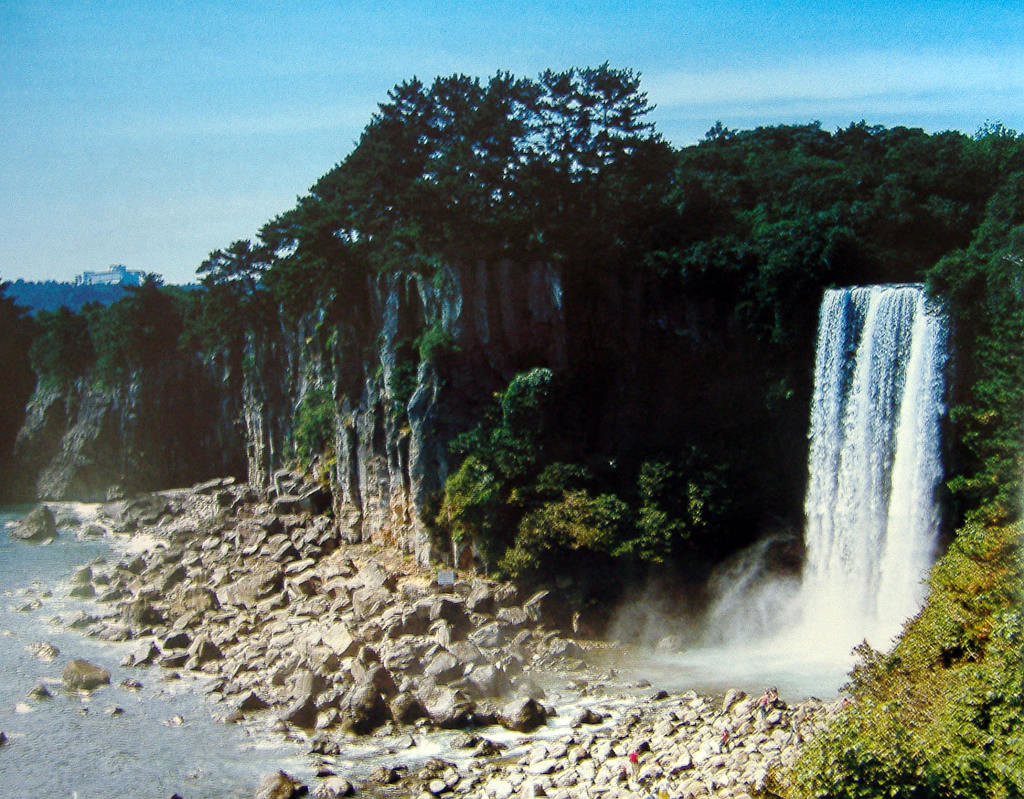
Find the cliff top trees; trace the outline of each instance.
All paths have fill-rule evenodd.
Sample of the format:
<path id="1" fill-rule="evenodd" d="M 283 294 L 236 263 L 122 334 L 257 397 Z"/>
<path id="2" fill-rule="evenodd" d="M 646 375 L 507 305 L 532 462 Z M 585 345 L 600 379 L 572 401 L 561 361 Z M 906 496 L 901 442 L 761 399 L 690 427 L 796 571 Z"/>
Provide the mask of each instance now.
<path id="1" fill-rule="evenodd" d="M 186 327 L 196 346 L 208 349 L 223 345 L 239 346 L 246 330 L 261 324 L 271 312 L 271 302 L 261 282 L 270 266 L 272 257 L 268 247 L 252 244 L 251 240 L 237 240 L 225 249 L 213 251 L 196 270 L 207 293 L 203 299 L 191 305 Z"/>
<path id="2" fill-rule="evenodd" d="M 7 295 L 8 283 L 0 281 L 0 363 L 3 374 L 3 390 L 0 394 L 0 468 L 4 465 L 9 450 L 13 444 L 24 415 L 25 407 L 34 383 L 33 374 L 29 367 L 28 350 L 35 331 L 34 325 L 25 308 L 21 307 Z"/>
<path id="3" fill-rule="evenodd" d="M 192 292 L 163 286 L 159 278 L 150 275 L 138 286 L 129 286 L 124 297 L 110 306 L 89 304 L 76 314 L 63 307 L 53 312 L 41 312 L 38 317 L 38 333 L 29 350 L 32 366 L 40 380 L 54 380 L 64 383 L 94 371 L 96 376 L 107 382 L 116 382 L 135 370 L 156 365 L 178 349 L 184 331 L 186 311 L 197 300 Z"/>
<path id="4" fill-rule="evenodd" d="M 700 144 L 675 151 L 656 135 L 637 73 L 601 65 L 521 78 L 502 71 L 485 80 L 461 74 L 399 83 L 373 114 L 354 149 L 289 210 L 266 223 L 257 237 L 215 252 L 200 268 L 207 295 L 189 321 L 210 342 L 237 341 L 244 328 L 268 329 L 278 313 L 307 317 L 349 374 L 348 388 L 374 378 L 380 273 L 433 275 L 441 264 L 505 264 L 512 270 L 540 261 L 558 267 L 570 374 L 557 375 L 580 401 L 562 405 L 540 466 L 615 460 L 620 469 L 565 488 L 620 495 L 635 511 L 631 529 L 620 528 L 617 551 L 634 558 L 664 558 L 665 542 L 696 539 L 724 511 L 717 494 L 740 498 L 729 508 L 734 528 L 754 531 L 767 515 L 798 523 L 807 460 L 799 442 L 806 427 L 816 313 L 823 288 L 835 284 L 919 280 L 943 253 L 966 245 L 982 217 L 986 200 L 1020 159 L 1016 137 L 998 126 L 979 138 L 857 123 L 831 133 L 816 123 L 736 131 L 717 124 Z M 500 475 L 480 450 L 461 476 L 466 519 L 500 517 L 506 544 L 527 509 L 492 511 L 493 476 L 504 490 L 536 488 Z M 399 415 L 415 375 L 415 342 L 429 342 L 437 330 L 403 329 L 401 364 L 387 388 Z M 659 471 L 643 464 L 665 464 L 689 504 L 642 497 L 641 483 L 658 484 Z M 490 391 L 513 377 L 503 373 L 466 404 L 478 412 Z M 608 320 L 629 318 L 618 335 L 609 335 Z M 549 365 L 521 356 L 514 370 Z M 412 312 L 405 326 L 434 323 Z M 715 539 L 723 549 L 741 543 L 724 535 Z M 703 453 L 700 465 L 690 463 L 691 446 Z M 478 418 L 454 422 L 455 429 L 471 428 Z"/>
<path id="5" fill-rule="evenodd" d="M 596 238 L 614 244 L 627 217 L 615 211 L 632 203 L 651 175 L 635 180 L 635 193 L 624 189 L 636 167 L 649 164 L 652 147 L 664 155 L 658 171 L 665 176 L 670 149 L 658 139 L 646 117 L 650 108 L 636 73 L 604 66 L 544 73 L 533 81 L 500 72 L 485 82 L 461 74 L 436 79 L 429 87 L 415 78 L 396 86 L 372 118 L 353 153 L 316 183 L 296 207 L 266 224 L 259 235 L 273 262 L 263 280 L 280 300 L 299 309 L 344 291 L 350 301 L 354 285 L 377 271 L 399 269 L 431 272 L 442 261 L 493 260 L 507 254 L 518 260 L 575 261 L 584 249 L 592 258 Z"/>

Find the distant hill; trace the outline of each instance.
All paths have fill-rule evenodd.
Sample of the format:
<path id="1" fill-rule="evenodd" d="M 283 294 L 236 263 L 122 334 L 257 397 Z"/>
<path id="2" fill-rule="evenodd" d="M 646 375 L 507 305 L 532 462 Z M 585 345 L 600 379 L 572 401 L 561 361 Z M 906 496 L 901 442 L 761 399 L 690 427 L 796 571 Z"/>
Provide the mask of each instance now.
<path id="1" fill-rule="evenodd" d="M 87 303 L 93 302 L 108 306 L 120 299 L 127 292 L 127 285 L 85 285 L 54 281 L 36 282 L 18 279 L 7 284 L 7 296 L 13 299 L 17 304 L 29 308 L 33 314 L 41 310 L 53 311 L 65 305 L 69 310 L 77 312 Z M 191 285 L 182 288 L 195 288 Z"/>

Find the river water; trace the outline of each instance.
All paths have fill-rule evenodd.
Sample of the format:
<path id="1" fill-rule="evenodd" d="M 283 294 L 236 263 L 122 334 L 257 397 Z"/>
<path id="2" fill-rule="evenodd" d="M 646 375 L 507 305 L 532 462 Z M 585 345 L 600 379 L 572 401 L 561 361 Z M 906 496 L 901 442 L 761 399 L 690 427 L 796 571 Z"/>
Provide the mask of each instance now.
<path id="1" fill-rule="evenodd" d="M 100 612 L 100 605 L 68 597 L 68 579 L 76 567 L 99 558 L 118 558 L 112 541 L 104 539 L 79 540 L 72 531 L 62 530 L 51 544 L 40 546 L 11 539 L 5 527 L 28 509 L 0 508 L 0 582 L 0 728 L 9 739 L 0 749 L 0 797 L 106 799 L 115 796 L 166 799 L 176 792 L 187 799 L 202 797 L 252 797 L 260 776 L 279 767 L 308 780 L 311 768 L 298 746 L 249 728 L 219 723 L 212 718 L 212 706 L 203 699 L 202 684 L 190 678 L 169 681 L 160 669 L 123 668 L 118 665 L 130 645 L 100 642 L 63 626 L 76 611 Z M 111 683 L 87 696 L 62 691 L 60 678 L 67 661 L 82 657 L 111 672 Z M 61 652 L 51 663 L 39 661 L 26 647 L 40 640 L 52 644 Z M 29 691 L 42 682 L 54 696 L 47 699 L 29 698 Z M 142 682 L 142 690 L 130 691 L 118 685 L 126 677 Z M 109 714 L 112 707 L 124 709 L 120 715 Z"/>

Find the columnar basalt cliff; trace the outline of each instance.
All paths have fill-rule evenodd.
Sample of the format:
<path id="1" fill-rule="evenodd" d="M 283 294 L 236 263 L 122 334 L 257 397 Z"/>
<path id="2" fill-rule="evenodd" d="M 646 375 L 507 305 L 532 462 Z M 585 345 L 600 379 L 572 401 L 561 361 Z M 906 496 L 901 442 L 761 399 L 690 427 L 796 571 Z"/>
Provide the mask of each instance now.
<path id="1" fill-rule="evenodd" d="M 422 561 L 449 555 L 450 540 L 430 535 L 447 476 L 458 465 L 449 448 L 454 438 L 474 426 L 516 375 L 537 367 L 549 368 L 567 389 L 557 421 L 560 435 L 614 477 L 617 469 L 627 481 L 648 451 L 683 451 L 695 441 L 711 451 L 742 440 L 756 487 L 735 503 L 775 517 L 798 507 L 802 483 L 807 367 L 774 364 L 774 372 L 763 368 L 771 359 L 763 347 L 726 324 L 727 308 L 664 291 L 652 280 L 567 279 L 558 268 L 540 262 L 524 265 L 508 261 L 442 265 L 429 274 L 402 270 L 370 277 L 343 297 L 325 297 L 313 310 L 292 316 L 280 309 L 250 325 L 238 344 L 201 358 L 174 349 L 162 363 L 133 372 L 130 379 L 108 385 L 92 374 L 64 386 L 42 382 L 32 399 L 12 462 L 19 479 L 7 492 L 19 498 L 100 499 L 112 489 L 129 493 L 194 482 L 223 473 L 247 479 L 257 491 L 271 487 L 276 471 L 299 463 L 330 490 L 339 537 L 351 542 L 370 541 L 398 547 Z M 785 374 L 797 390 L 780 405 L 766 406 L 764 382 Z M 300 453 L 307 409 L 318 406 L 314 452 Z"/>
<path id="2" fill-rule="evenodd" d="M 257 488 L 267 488 L 275 472 L 294 457 L 292 444 L 295 422 L 303 402 L 315 392 L 326 392 L 333 399 L 333 461 L 319 466 L 331 486 L 339 532 L 348 541 L 379 541 L 398 545 L 424 561 L 438 552 L 427 531 L 449 468 L 448 441 L 471 423 L 479 408 L 519 370 L 539 363 L 556 369 L 565 367 L 567 345 L 561 279 L 556 269 L 537 263 L 524 269 L 507 262 L 446 267 L 430 278 L 418 274 L 392 273 L 367 282 L 364 301 L 352 303 L 366 315 L 360 319 L 355 311 L 341 319 L 330 319 L 322 312 L 251 335 L 246 343 L 244 405 L 249 480 Z M 432 352 L 420 341 L 426 330 L 442 343 Z"/>

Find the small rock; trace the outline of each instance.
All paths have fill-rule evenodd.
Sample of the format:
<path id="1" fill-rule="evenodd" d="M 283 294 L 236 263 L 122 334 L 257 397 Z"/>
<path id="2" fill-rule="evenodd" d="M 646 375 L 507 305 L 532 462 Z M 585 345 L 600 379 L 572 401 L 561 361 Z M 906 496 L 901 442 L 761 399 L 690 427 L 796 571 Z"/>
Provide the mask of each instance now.
<path id="1" fill-rule="evenodd" d="M 106 670 L 95 665 L 83 659 L 74 659 L 68 663 L 63 672 L 62 679 L 66 688 L 70 690 L 91 690 L 110 683 L 110 673 Z"/>
<path id="2" fill-rule="evenodd" d="M 39 683 L 28 692 L 28 696 L 32 698 L 39 699 L 51 698 L 52 694 L 44 684 Z"/>
<path id="3" fill-rule="evenodd" d="M 583 708 L 572 718 L 571 727 L 577 727 L 583 725 L 592 725 L 602 723 L 609 716 L 595 711 L 589 708 Z"/>
<path id="4" fill-rule="evenodd" d="M 394 766 L 380 765 L 371 772 L 369 779 L 373 782 L 382 785 L 387 785 L 394 784 L 400 781 L 403 775 L 407 770 L 407 766 Z"/>
<path id="5" fill-rule="evenodd" d="M 300 781 L 280 770 L 266 775 L 261 779 L 253 799 L 290 799 L 308 794 L 308 788 Z"/>
<path id="6" fill-rule="evenodd" d="M 94 598 L 96 595 L 96 591 L 94 587 L 91 583 L 86 583 L 81 585 L 76 585 L 71 588 L 68 593 L 70 597 L 86 599 Z"/>
<path id="7" fill-rule="evenodd" d="M 244 713 L 262 710 L 268 708 L 269 704 L 257 694 L 251 690 L 245 693 L 235 706 L 237 710 Z"/>
<path id="8" fill-rule="evenodd" d="M 350 781 L 342 777 L 333 776 L 320 782 L 313 795 L 318 799 L 335 799 L 339 797 L 347 797 L 355 795 L 355 789 Z"/>
<path id="9" fill-rule="evenodd" d="M 728 712 L 732 706 L 746 697 L 746 693 L 744 691 L 737 689 L 730 689 L 726 692 L 721 708 L 723 713 Z"/>
<path id="10" fill-rule="evenodd" d="M 29 644 L 26 648 L 31 654 L 39 660 L 45 662 L 52 662 L 60 653 L 58 648 L 46 642 L 34 642 Z"/>

